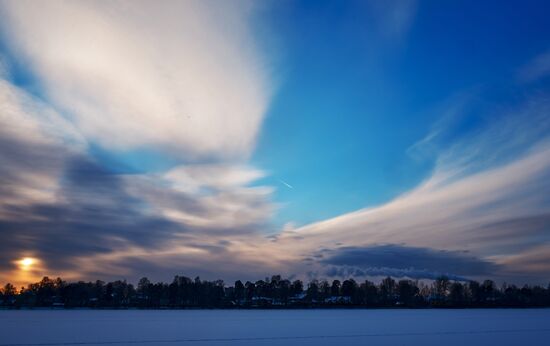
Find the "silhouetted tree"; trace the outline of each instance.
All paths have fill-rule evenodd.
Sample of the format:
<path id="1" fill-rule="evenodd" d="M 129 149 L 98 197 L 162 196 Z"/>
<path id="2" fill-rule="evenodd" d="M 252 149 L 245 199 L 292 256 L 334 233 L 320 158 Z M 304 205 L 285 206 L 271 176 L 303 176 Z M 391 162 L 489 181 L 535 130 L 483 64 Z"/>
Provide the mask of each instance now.
<path id="1" fill-rule="evenodd" d="M 379 289 L 381 302 L 386 305 L 394 305 L 396 301 L 396 285 L 394 280 L 390 277 L 385 277 L 380 284 Z"/>
<path id="2" fill-rule="evenodd" d="M 241 281 L 239 280 L 238 279 L 235 283 L 234 288 L 235 299 L 239 301 L 244 299 L 245 297 L 245 287 Z"/>
<path id="3" fill-rule="evenodd" d="M 481 293 L 483 302 L 487 304 L 493 304 L 497 297 L 496 296 L 495 283 L 491 280 L 486 280 L 482 283 L 481 288 Z"/>
<path id="4" fill-rule="evenodd" d="M 309 302 L 317 302 L 318 298 L 319 290 L 319 286 L 317 280 L 313 280 L 308 284 L 307 293 L 307 298 Z"/>
<path id="5" fill-rule="evenodd" d="M 482 300 L 482 292 L 479 283 L 475 281 L 470 281 L 468 284 L 468 292 L 469 300 L 471 304 L 476 306 L 480 305 L 480 304 Z"/>
<path id="6" fill-rule="evenodd" d="M 373 282 L 366 280 L 362 286 L 362 291 L 363 289 L 364 293 L 363 301 L 366 306 L 374 306 L 378 304 L 379 302 L 379 295 L 378 290 L 376 286 Z"/>
<path id="7" fill-rule="evenodd" d="M 247 281 L 245 285 L 246 291 L 246 297 L 248 301 L 252 300 L 253 296 L 254 297 L 256 289 L 255 284 L 249 281 Z"/>
<path id="8" fill-rule="evenodd" d="M 319 284 L 319 296 L 320 300 L 324 300 L 323 301 L 330 297 L 331 297 L 331 285 L 326 280 L 322 280 Z"/>
<path id="9" fill-rule="evenodd" d="M 444 304 L 446 300 L 447 295 L 450 283 L 449 278 L 446 276 L 440 276 L 434 281 L 433 286 L 433 291 L 434 297 L 431 297 L 440 304 Z"/>
<path id="10" fill-rule="evenodd" d="M 400 302 L 404 305 L 410 307 L 415 305 L 415 299 L 419 291 L 419 290 L 415 283 L 410 280 L 400 280 L 397 285 L 397 289 L 399 297 Z"/>
<path id="11" fill-rule="evenodd" d="M 228 308 L 234 306 L 257 307 L 313 306 L 317 307 L 345 305 L 349 306 L 382 307 L 394 306 L 419 307 L 469 307 L 487 306 L 532 307 L 550 307 L 550 287 L 524 285 L 521 289 L 514 285 L 503 284 L 499 289 L 492 280 L 485 280 L 482 284 L 472 281 L 465 283 L 457 281 L 451 282 L 447 277 L 440 277 L 428 285 L 405 279 L 399 280 L 398 284 L 390 277 L 383 279 L 378 286 L 367 280 L 359 286 L 352 277 L 341 283 L 335 279 L 331 286 L 326 280 L 321 281 L 313 280 L 309 282 L 304 296 L 304 284 L 299 279 L 291 282 L 277 274 L 265 280 L 259 280 L 255 283 L 248 281 L 244 284 L 238 280 L 233 287 L 227 287 L 222 280 L 208 281 L 198 277 L 193 280 L 184 276 L 175 276 L 170 284 L 159 282 L 153 283 L 147 278 L 140 279 L 136 288 L 124 280 L 119 280 L 106 283 L 101 281 L 68 283 L 59 278 L 53 280 L 47 277 L 36 283 L 31 283 L 18 292 L 13 285 L 7 284 L 0 290 L 0 304 L 6 307 L 53 307 L 126 308 L 130 307 L 151 308 L 169 307 L 174 308 L 196 307 L 209 308 Z"/>
<path id="12" fill-rule="evenodd" d="M 466 299 L 464 286 L 462 283 L 458 282 L 454 282 L 450 284 L 449 293 L 449 301 L 452 306 L 461 306 L 465 303 Z"/>
<path id="13" fill-rule="evenodd" d="M 7 283 L 2 290 L 2 293 L 4 297 L 12 297 L 16 295 L 17 291 L 15 287 L 11 283 Z"/>
<path id="14" fill-rule="evenodd" d="M 303 282 L 300 280 L 296 280 L 292 282 L 290 289 L 293 296 L 297 296 L 303 293 L 304 285 L 303 287 Z"/>
<path id="15" fill-rule="evenodd" d="M 291 295 L 291 284 L 289 280 L 280 280 L 278 284 L 277 291 L 277 295 L 276 293 L 275 298 L 281 300 L 284 305 L 287 305 L 289 299 Z"/>
<path id="16" fill-rule="evenodd" d="M 331 289 L 331 295 L 334 296 L 340 296 L 340 292 L 341 284 L 339 280 L 335 280 L 332 282 Z"/>
<path id="17" fill-rule="evenodd" d="M 342 283 L 341 292 L 342 296 L 344 296 L 346 300 L 347 301 L 344 302 L 348 304 L 357 302 L 357 283 L 352 279 L 347 279 Z"/>

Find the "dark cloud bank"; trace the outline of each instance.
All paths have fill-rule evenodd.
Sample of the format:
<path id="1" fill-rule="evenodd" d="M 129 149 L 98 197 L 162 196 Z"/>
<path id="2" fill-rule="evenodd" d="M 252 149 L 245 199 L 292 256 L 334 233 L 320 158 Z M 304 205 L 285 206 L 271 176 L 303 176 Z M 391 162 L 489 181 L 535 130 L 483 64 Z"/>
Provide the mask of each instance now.
<path id="1" fill-rule="evenodd" d="M 45 259 L 49 267 L 60 269 L 71 267 L 71 257 L 110 252 L 113 246 L 113 239 L 120 239 L 139 245 L 154 246 L 171 235 L 183 231 L 182 227 L 164 218 L 144 215 L 140 210 L 141 201 L 128 195 L 123 189 L 122 183 L 118 177 L 86 158 L 82 157 L 73 157 L 67 161 L 59 195 L 60 199 L 57 203 L 41 204 L 33 203 L 26 205 L 4 206 L 15 218 L 0 219 L 0 233 L 10 236 L 4 239 L 0 248 L 4 263 L 8 263 L 25 251 L 32 249 L 41 258 Z"/>
<path id="2" fill-rule="evenodd" d="M 326 274 L 330 276 L 382 276 L 407 277 L 421 279 L 433 279 L 442 275 L 446 275 L 453 279 L 462 280 L 472 276 L 492 276 L 498 268 L 496 264 L 476 258 L 465 252 L 449 251 L 420 247 L 413 247 L 390 244 L 365 247 L 347 247 L 331 250 L 325 250 L 316 256 L 322 255 L 320 262 L 328 267 Z"/>

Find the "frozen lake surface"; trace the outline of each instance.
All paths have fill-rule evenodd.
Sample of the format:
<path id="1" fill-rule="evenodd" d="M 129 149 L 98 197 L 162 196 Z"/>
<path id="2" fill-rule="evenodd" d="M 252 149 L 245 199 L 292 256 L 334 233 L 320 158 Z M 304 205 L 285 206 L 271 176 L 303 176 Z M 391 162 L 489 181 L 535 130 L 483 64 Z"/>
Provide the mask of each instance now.
<path id="1" fill-rule="evenodd" d="M 163 311 L 131 310 L 122 311 L 100 310 L 40 310 L 0 311 L 0 346 L 15 345 L 316 345 L 434 345 L 441 346 L 500 345 L 541 345 L 550 343 L 550 309 L 479 309 L 475 310 L 167 310 Z"/>

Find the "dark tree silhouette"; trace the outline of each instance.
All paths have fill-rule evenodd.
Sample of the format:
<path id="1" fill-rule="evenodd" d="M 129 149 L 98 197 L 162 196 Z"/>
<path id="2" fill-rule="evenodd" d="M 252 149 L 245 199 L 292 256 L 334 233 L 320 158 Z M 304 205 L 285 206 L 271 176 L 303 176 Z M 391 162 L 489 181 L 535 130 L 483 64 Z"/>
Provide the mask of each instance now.
<path id="1" fill-rule="evenodd" d="M 419 294 L 419 290 L 417 286 L 413 281 L 409 280 L 400 280 L 397 285 L 397 290 L 399 298 L 399 302 L 404 305 L 410 307 L 416 306 L 416 298 Z"/>
<path id="2" fill-rule="evenodd" d="M 145 277 L 139 280 L 136 289 L 132 284 L 120 280 L 106 283 L 102 281 L 88 282 L 83 281 L 68 283 L 59 278 L 53 280 L 45 276 L 40 282 L 30 284 L 18 291 L 14 286 L 8 283 L 0 290 L 0 306 L 6 308 L 34 307 L 69 308 L 83 307 L 90 308 L 236 308 L 345 307 L 354 306 L 369 307 L 550 307 L 550 287 L 532 286 L 525 285 L 520 288 L 514 285 L 503 284 L 499 289 L 492 280 L 485 280 L 481 284 L 475 281 L 465 282 L 451 281 L 446 277 L 441 277 L 428 284 L 405 279 L 396 282 L 390 277 L 383 279 L 378 285 L 369 281 L 359 284 L 352 278 L 347 279 L 342 282 L 335 280 L 330 284 L 325 280 L 321 281 L 313 280 L 308 283 L 306 290 L 301 280 L 291 281 L 276 275 L 264 280 L 259 280 L 254 283 L 248 281 L 244 284 L 239 279 L 233 286 L 227 287 L 222 280 L 208 281 L 202 280 L 198 277 L 193 280 L 184 276 L 175 276 L 170 284 L 160 282 L 154 283 Z"/>
<path id="3" fill-rule="evenodd" d="M 335 280 L 332 282 L 331 291 L 331 295 L 334 296 L 339 296 L 340 294 L 340 290 L 341 284 L 339 280 Z"/>

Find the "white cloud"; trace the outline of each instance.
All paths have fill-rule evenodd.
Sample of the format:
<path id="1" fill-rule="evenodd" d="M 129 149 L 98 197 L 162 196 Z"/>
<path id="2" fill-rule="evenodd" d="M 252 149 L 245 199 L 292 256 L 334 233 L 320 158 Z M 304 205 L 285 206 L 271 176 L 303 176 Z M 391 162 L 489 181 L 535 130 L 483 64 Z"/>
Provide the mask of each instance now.
<path id="1" fill-rule="evenodd" d="M 1 3 L 3 14 L 1 24 L 14 52 L 29 64 L 53 104 L 71 116 L 72 120 L 87 138 L 98 142 L 110 149 L 127 149 L 153 146 L 176 156 L 189 158 L 214 157 L 242 158 L 250 153 L 267 107 L 271 90 L 265 61 L 256 49 L 251 22 L 254 8 L 250 2 L 170 1 L 126 1 L 108 2 L 86 1 L 6 1 Z"/>
<path id="2" fill-rule="evenodd" d="M 218 158 L 215 164 L 186 164 L 160 174 L 131 175 L 120 178 L 121 189 L 137 199 L 128 204 L 130 215 L 117 215 L 117 208 L 103 210 L 111 216 L 132 219 L 104 232 L 118 240 L 103 244 L 105 251 L 91 254 L 86 243 L 81 259 L 102 258 L 104 264 L 123 268 L 125 260 L 141 258 L 171 270 L 182 263 L 202 269 L 215 267 L 217 274 L 238 273 L 243 265 L 247 272 L 285 271 L 294 273 L 311 269 L 300 261 L 323 248 L 356 247 L 387 243 L 455 251 L 465 250 L 518 271 L 527 266 L 532 275 L 549 274 L 550 270 L 545 264 L 547 243 L 533 245 L 533 240 L 548 233 L 532 218 L 549 215 L 550 158 L 548 102 L 537 100 L 496 124 L 444 150 L 434 148 L 441 133 L 440 126 L 410 150 L 437 154 L 437 167 L 431 176 L 417 188 L 382 206 L 360 210 L 299 228 L 289 222 L 278 237 L 264 237 L 260 232 L 277 208 L 271 202 L 272 188 L 249 186 L 266 173 L 240 163 L 251 151 L 269 100 L 270 82 L 265 61 L 256 49 L 250 19 L 254 8 L 248 3 L 182 1 L 150 2 L 52 2 L 2 1 L 2 27 L 16 54 L 29 63 L 44 88 L 47 97 L 67 118 L 6 82 L 0 82 L 0 137 L 22 153 L 18 157 L 4 147 L 0 152 L 0 188 L 9 187 L 11 198 L 0 203 L 0 215 L 4 220 L 12 204 L 54 206 L 64 199 L 58 190 L 66 158 L 72 149 L 83 156 L 88 141 L 98 141 L 109 149 L 153 147 L 181 158 Z M 395 7 L 382 5 L 387 35 L 402 36 L 411 25 L 415 10 L 415 2 L 399 2 Z M 130 238 L 137 238 L 134 216 L 148 215 L 171 223 L 165 233 L 158 235 L 165 243 L 150 245 L 151 238 L 133 243 Z M 545 54 L 524 70 L 525 79 L 533 80 L 548 73 Z M 22 237 L 41 243 L 41 232 L 26 234 L 22 230 Z M 70 233 L 63 238 L 80 246 L 79 235 Z M 100 199 L 92 209 L 112 208 Z M 448 110 L 451 118 L 463 108 Z"/>
<path id="3" fill-rule="evenodd" d="M 80 152 L 86 147 L 86 141 L 73 126 L 51 108 L 4 80 L 0 78 L 0 141 L 1 145 L 0 156 L 0 177 L 2 197 L 0 204 L 0 215 L 5 215 L 7 206 L 27 204 L 31 201 L 35 203 L 55 200 L 58 181 L 63 170 L 66 155 L 70 152 Z M 70 144 L 70 149 L 62 149 L 66 144 Z"/>
<path id="4" fill-rule="evenodd" d="M 282 233 L 273 244 L 273 251 L 288 261 L 289 256 L 298 261 L 305 255 L 314 253 L 322 249 L 332 249 L 342 246 L 364 247 L 379 244 L 396 244 L 454 251 L 468 251 L 474 256 L 484 259 L 499 259 L 497 263 L 509 265 L 517 254 L 529 253 L 533 247 L 548 243 L 548 229 L 544 226 L 550 218 L 550 200 L 547 196 L 550 190 L 550 142 L 547 134 L 550 125 L 547 119 L 548 102 L 544 98 L 529 102 L 522 108 L 502 117 L 486 129 L 464 138 L 446 150 L 440 152 L 436 168 L 431 176 L 418 187 L 388 203 L 377 207 L 363 209 Z M 550 266 L 543 266 L 539 264 L 530 267 L 530 280 L 550 274 Z M 517 274 L 504 271 L 494 274 L 517 278 Z"/>
<path id="5" fill-rule="evenodd" d="M 126 185 L 131 194 L 147 202 L 151 209 L 169 219 L 186 226 L 205 228 L 217 232 L 222 231 L 227 237 L 234 233 L 250 233 L 258 232 L 260 227 L 265 226 L 274 213 L 276 207 L 271 201 L 273 189 L 267 186 L 247 186 L 264 175 L 261 171 L 243 166 L 223 164 L 210 165 L 189 165 L 178 167 L 163 175 L 144 175 L 140 176 L 130 175 L 125 178 Z"/>
<path id="6" fill-rule="evenodd" d="M 0 85 L 0 177 L 3 200 L 0 204 L 0 222 L 7 222 L 2 232 L 9 233 L 11 241 L 1 257 L 32 250 L 44 258 L 46 274 L 56 269 L 78 278 L 87 271 L 71 267 L 82 256 L 117 258 L 148 255 L 151 263 L 160 258 L 168 264 L 166 256 L 177 255 L 200 266 L 203 260 L 220 268 L 231 262 L 222 251 L 215 256 L 204 248 L 224 249 L 220 242 L 241 237 L 252 243 L 270 219 L 276 207 L 271 201 L 272 187 L 250 185 L 265 175 L 263 171 L 244 164 L 254 145 L 270 96 L 270 83 L 265 59 L 257 52 L 251 20 L 255 7 L 249 2 L 168 1 L 160 3 L 149 1 L 94 2 L 90 1 L 6 2 L 0 3 L 0 27 L 13 55 L 29 68 L 36 80 L 43 102 L 3 80 Z M 188 163 L 158 174 L 113 175 L 86 153 L 89 142 L 98 142 L 109 151 L 146 148 L 176 157 L 176 162 L 213 162 L 209 164 Z M 9 66 L 2 59 L 0 77 L 9 78 Z M 52 240 L 65 244 L 74 251 L 45 245 Z M 87 211 L 102 215 L 100 220 L 77 214 Z M 82 228 L 87 229 L 87 243 L 81 243 Z M 52 251 L 61 253 L 50 257 Z"/>
<path id="7" fill-rule="evenodd" d="M 81 278 L 90 273 L 86 267 L 76 267 L 82 258 L 93 257 L 113 259 L 112 263 L 101 268 L 122 269 L 109 275 L 122 275 L 124 267 L 116 259 L 132 261 L 145 254 L 149 264 L 174 263 L 167 255 L 187 262 L 193 261 L 194 268 L 238 262 L 221 257 L 230 255 L 220 252 L 213 254 L 211 249 L 223 250 L 230 245 L 221 242 L 242 238 L 249 243 L 258 238 L 274 211 L 275 206 L 271 201 L 273 189 L 266 186 L 249 186 L 265 175 L 262 171 L 243 164 L 200 164 L 180 166 L 166 173 L 122 175 L 114 174 L 105 169 L 86 154 L 87 142 L 71 124 L 47 105 L 4 80 L 0 80 L 0 207 L 0 233 L 6 237 L 0 252 L 0 263 L 8 263 L 28 252 L 43 260 L 43 267 L 37 275 L 67 275 L 72 278 Z M 0 280 L 6 280 L 12 274 L 3 266 L 0 270 Z M 96 265 L 89 270 L 98 270 Z"/>
<path id="8" fill-rule="evenodd" d="M 246 185 L 256 180 L 265 176 L 265 173 L 260 170 L 240 164 L 224 164 L 206 164 L 184 165 L 176 167 L 164 174 L 163 178 L 170 182 L 177 189 L 184 191 L 197 192 L 204 188 L 227 189 Z"/>

